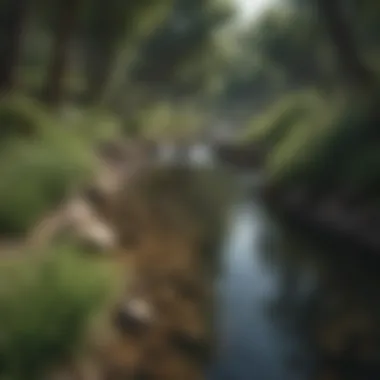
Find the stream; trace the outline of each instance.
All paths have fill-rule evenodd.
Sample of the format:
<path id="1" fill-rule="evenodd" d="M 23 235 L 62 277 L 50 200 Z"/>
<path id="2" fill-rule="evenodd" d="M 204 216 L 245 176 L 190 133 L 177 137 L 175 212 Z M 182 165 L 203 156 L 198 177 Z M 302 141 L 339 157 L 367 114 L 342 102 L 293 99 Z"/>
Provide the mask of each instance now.
<path id="1" fill-rule="evenodd" d="M 222 272 L 218 282 L 217 293 L 218 300 L 217 321 L 218 351 L 209 375 L 210 380 L 302 380 L 318 378 L 380 380 L 379 292 L 380 288 L 379 274 L 380 268 L 378 260 L 365 259 L 362 252 L 340 251 L 339 247 L 333 247 L 321 237 L 317 241 L 308 239 L 283 225 L 270 216 L 250 185 L 247 192 L 231 209 L 228 232 L 222 246 Z"/>
<path id="2" fill-rule="evenodd" d="M 256 192 L 257 182 L 251 175 L 237 175 L 237 183 L 243 190 L 237 201 L 232 205 L 228 219 L 228 227 L 221 248 L 222 269 L 217 282 L 217 308 L 216 312 L 217 350 L 208 375 L 208 380 L 303 380 L 314 379 L 371 380 L 380 379 L 380 263 L 378 258 L 337 245 L 333 245 L 322 236 L 309 237 L 278 220 L 267 211 Z M 196 151 L 189 155 L 191 162 L 213 162 L 211 155 L 204 150 L 198 149 L 205 158 L 196 160 Z"/>
<path id="3" fill-rule="evenodd" d="M 218 333 L 218 352 L 210 378 L 214 380 L 246 380 L 255 378 L 268 380 L 305 378 L 305 374 L 289 369 L 287 365 L 287 360 L 290 355 L 300 351 L 295 338 L 285 332 L 271 315 L 270 305 L 280 297 L 281 287 L 281 276 L 271 263 L 276 253 L 277 232 L 275 227 L 271 224 L 262 206 L 256 201 L 246 197 L 233 206 L 230 216 L 230 223 L 225 241 L 222 250 L 222 274 L 219 280 L 218 293 L 217 327 Z"/>

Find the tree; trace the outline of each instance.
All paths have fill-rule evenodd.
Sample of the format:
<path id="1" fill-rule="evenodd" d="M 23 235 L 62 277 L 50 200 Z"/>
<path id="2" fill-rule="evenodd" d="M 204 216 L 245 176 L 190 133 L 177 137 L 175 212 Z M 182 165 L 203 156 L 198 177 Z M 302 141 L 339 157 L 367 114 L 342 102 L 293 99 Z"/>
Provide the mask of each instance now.
<path id="1" fill-rule="evenodd" d="M 55 20 L 56 26 L 54 32 L 54 38 L 53 47 L 50 64 L 48 71 L 46 86 L 46 101 L 52 105 L 57 105 L 62 99 L 64 90 L 65 76 L 67 72 L 69 61 L 69 57 L 70 43 L 76 29 L 81 2 L 81 0 L 58 0 L 58 5 L 55 14 Z"/>
<path id="2" fill-rule="evenodd" d="M 329 0 L 317 0 L 317 5 L 329 35 L 335 47 L 340 64 L 346 75 L 347 80 L 356 86 L 365 87 L 363 88 L 372 87 L 375 81 L 372 74 L 362 60 L 356 46 L 354 37 L 347 19 L 344 14 L 344 9 L 338 0 L 333 1 Z"/>
<path id="3" fill-rule="evenodd" d="M 218 0 L 176 0 L 173 8 L 165 21 L 153 36 L 145 44 L 132 72 L 131 76 L 136 83 L 147 86 L 161 96 L 165 94 L 172 97 L 187 96 L 197 93 L 215 83 L 223 68 L 224 56 L 225 52 L 221 46 L 218 33 L 221 29 L 233 15 L 233 11 L 230 2 L 224 3 Z M 224 44 L 229 43 L 223 40 Z"/>
<path id="4" fill-rule="evenodd" d="M 306 8 L 291 7 L 269 10 L 257 21 L 243 31 L 240 39 L 241 43 L 241 51 L 238 58 L 231 66 L 223 100 L 223 105 L 227 102 L 236 106 L 257 109 L 261 109 L 287 91 L 307 86 L 321 86 L 326 83 L 327 71 L 322 64 L 322 49 L 326 43 L 320 28 Z"/>
<path id="5" fill-rule="evenodd" d="M 28 0 L 4 0 L 0 2 L 0 75 L 0 91 L 5 92 L 10 90 L 16 85 L 16 71 L 18 64 L 20 52 L 21 39 L 24 21 L 27 12 Z"/>
<path id="6" fill-rule="evenodd" d="M 117 90 L 113 89 L 124 83 L 129 59 L 134 54 L 134 50 L 145 36 L 153 32 L 156 27 L 162 20 L 170 6 L 172 0 L 144 0 L 134 1 L 108 0 L 105 4 L 104 0 L 92 0 L 87 2 L 87 7 L 84 13 L 84 22 L 82 30 L 83 44 L 85 52 L 86 72 L 88 83 L 88 91 L 92 102 L 104 101 L 113 92 Z"/>

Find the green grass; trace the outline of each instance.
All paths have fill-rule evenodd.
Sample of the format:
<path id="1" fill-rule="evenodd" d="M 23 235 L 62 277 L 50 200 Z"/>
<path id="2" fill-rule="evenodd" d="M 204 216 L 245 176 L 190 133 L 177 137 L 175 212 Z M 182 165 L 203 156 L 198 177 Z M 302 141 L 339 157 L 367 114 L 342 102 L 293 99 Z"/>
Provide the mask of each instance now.
<path id="1" fill-rule="evenodd" d="M 85 256 L 74 247 L 58 246 L 42 254 L 35 255 L 31 252 L 26 252 L 27 257 L 21 260 L 6 261 L 0 262 L 0 303 L 1 307 L 0 320 L 0 377 L 14 380 L 39 379 L 44 372 L 68 358 L 80 353 L 84 346 L 89 329 L 94 318 L 102 312 L 112 298 L 118 285 L 115 269 L 109 264 Z"/>

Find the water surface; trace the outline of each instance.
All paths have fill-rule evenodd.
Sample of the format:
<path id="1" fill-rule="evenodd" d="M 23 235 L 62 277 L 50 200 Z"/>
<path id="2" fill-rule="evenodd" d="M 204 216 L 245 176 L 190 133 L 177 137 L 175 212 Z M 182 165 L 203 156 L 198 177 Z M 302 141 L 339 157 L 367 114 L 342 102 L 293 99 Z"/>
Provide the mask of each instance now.
<path id="1" fill-rule="evenodd" d="M 309 240 L 302 235 L 292 234 L 287 227 L 274 221 L 251 190 L 231 208 L 228 231 L 222 249 L 222 270 L 218 285 L 217 319 L 218 351 L 212 366 L 209 378 L 213 380 L 282 380 L 313 379 L 322 376 L 344 379 L 380 379 L 380 366 L 379 302 L 374 294 L 380 294 L 380 285 L 376 262 L 361 259 L 362 252 L 343 252 L 336 246 L 330 247 L 328 242 Z"/>

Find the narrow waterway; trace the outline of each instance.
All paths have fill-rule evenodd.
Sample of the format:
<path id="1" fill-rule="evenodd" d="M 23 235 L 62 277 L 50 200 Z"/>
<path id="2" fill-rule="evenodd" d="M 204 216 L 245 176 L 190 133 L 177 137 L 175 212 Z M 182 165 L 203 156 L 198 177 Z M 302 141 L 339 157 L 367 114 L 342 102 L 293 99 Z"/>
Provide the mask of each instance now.
<path id="1" fill-rule="evenodd" d="M 215 320 L 217 336 L 217 349 L 208 374 L 208 380 L 312 380 L 316 379 L 343 380 L 380 380 L 380 251 L 378 256 L 361 251 L 350 250 L 347 244 L 334 244 L 316 233 L 311 237 L 269 214 L 256 191 L 258 183 L 256 175 L 236 175 L 239 197 L 231 207 L 228 219 L 228 228 L 223 240 L 220 255 L 222 262 L 220 275 L 217 282 Z M 207 149 L 193 149 L 185 160 L 191 167 L 214 166 L 215 162 L 211 150 Z"/>
<path id="2" fill-rule="evenodd" d="M 211 379 L 227 379 L 246 380 L 254 378 L 271 380 L 280 379 L 295 379 L 300 375 L 289 369 L 287 361 L 292 352 L 297 350 L 297 342 L 286 334 L 271 316 L 270 306 L 279 297 L 281 284 L 279 273 L 271 265 L 272 258 L 268 255 L 276 255 L 275 249 L 278 238 L 276 228 L 272 225 L 263 208 L 257 201 L 252 200 L 247 195 L 231 208 L 228 232 L 222 250 L 222 273 L 218 283 L 218 308 L 217 312 L 218 348 L 217 356 L 212 369 Z"/>
<path id="3" fill-rule="evenodd" d="M 380 288 L 378 261 L 361 260 L 362 252 L 339 252 L 339 248 L 327 247 L 329 242 L 304 240 L 302 235 L 292 235 L 270 217 L 251 187 L 232 207 L 229 219 L 229 227 L 222 248 L 222 271 L 218 282 L 216 320 L 218 350 L 211 369 L 210 380 L 303 380 L 324 378 L 343 379 L 380 379 L 380 366 L 379 303 L 378 296 Z"/>

